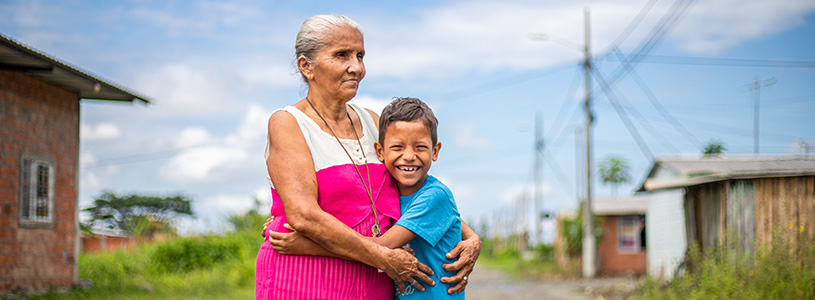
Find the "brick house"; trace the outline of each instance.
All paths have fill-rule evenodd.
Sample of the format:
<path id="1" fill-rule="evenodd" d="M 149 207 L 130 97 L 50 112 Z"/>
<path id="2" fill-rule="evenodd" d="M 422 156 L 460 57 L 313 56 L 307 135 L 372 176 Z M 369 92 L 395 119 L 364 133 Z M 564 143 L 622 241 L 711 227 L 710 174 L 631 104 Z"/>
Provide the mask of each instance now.
<path id="1" fill-rule="evenodd" d="M 602 238 L 598 246 L 597 254 L 598 270 L 602 275 L 645 275 L 647 254 L 645 229 L 646 215 L 648 199 L 640 196 L 635 196 L 628 198 L 615 198 L 597 199 L 593 206 L 594 215 L 601 216 Z"/>
<path id="2" fill-rule="evenodd" d="M 19 288 L 39 290 L 44 288 L 70 286 L 77 282 L 79 249 L 78 204 L 80 100 L 101 100 L 149 103 L 149 100 L 114 85 L 0 34 L 0 293 Z"/>

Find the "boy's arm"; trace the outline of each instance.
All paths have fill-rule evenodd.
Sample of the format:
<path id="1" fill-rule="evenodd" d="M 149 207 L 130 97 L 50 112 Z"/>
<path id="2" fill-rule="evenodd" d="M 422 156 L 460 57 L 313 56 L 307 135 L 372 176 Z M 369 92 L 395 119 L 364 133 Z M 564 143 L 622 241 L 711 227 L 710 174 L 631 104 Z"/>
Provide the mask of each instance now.
<path id="1" fill-rule="evenodd" d="M 273 249 L 280 254 L 289 255 L 300 255 L 323 256 L 349 260 L 353 260 L 353 259 L 337 254 L 328 250 L 307 237 L 296 231 L 287 223 L 283 226 L 292 232 L 287 233 L 281 232 L 268 231 L 268 239 Z"/>
<path id="2" fill-rule="evenodd" d="M 289 224 L 284 224 L 285 228 L 292 231 L 291 233 L 284 233 L 269 231 L 269 240 L 274 250 L 281 254 L 292 255 L 300 255 L 323 256 L 351 260 L 348 258 L 329 251 L 320 245 L 294 230 Z M 406 228 L 399 225 L 393 225 L 388 231 L 378 238 L 368 237 L 378 244 L 392 249 L 402 247 L 417 235 Z"/>
<path id="3" fill-rule="evenodd" d="M 385 233 L 381 236 L 377 238 L 371 238 L 378 244 L 384 246 L 391 249 L 399 248 L 405 245 L 411 240 L 417 236 L 415 233 L 400 225 L 394 225 Z"/>

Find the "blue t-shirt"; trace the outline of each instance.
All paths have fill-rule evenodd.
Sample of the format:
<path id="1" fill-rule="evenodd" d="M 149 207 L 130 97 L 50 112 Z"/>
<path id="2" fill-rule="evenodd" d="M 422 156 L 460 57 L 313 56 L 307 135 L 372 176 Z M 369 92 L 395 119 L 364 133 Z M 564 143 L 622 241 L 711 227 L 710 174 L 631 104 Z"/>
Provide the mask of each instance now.
<path id="1" fill-rule="evenodd" d="M 447 259 L 445 255 L 448 251 L 452 250 L 461 239 L 461 223 L 459 213 L 451 191 L 442 183 L 433 176 L 429 176 L 416 193 L 406 196 L 400 196 L 401 218 L 395 223 L 418 235 L 407 244 L 415 251 L 416 258 L 422 263 L 433 269 L 434 275 L 430 277 L 436 282 L 436 286 L 430 286 L 420 281 L 427 289 L 422 293 L 405 282 L 406 289 L 404 294 L 400 294 L 397 287 L 397 298 L 402 299 L 464 299 L 464 292 L 457 294 L 448 294 L 447 291 L 452 285 L 440 282 L 441 277 L 453 277 L 457 272 L 447 271 L 441 268 L 442 264 L 454 263 L 455 259 Z"/>

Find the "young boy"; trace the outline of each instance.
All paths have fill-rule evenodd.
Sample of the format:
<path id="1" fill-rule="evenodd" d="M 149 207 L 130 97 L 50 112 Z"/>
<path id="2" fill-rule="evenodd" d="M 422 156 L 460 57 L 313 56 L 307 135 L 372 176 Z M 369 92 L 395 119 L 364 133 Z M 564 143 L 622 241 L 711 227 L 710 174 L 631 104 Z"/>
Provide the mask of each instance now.
<path id="1" fill-rule="evenodd" d="M 432 162 L 437 160 L 441 145 L 437 140 L 437 120 L 432 111 L 425 103 L 415 98 L 397 98 L 384 109 L 380 118 L 379 141 L 374 145 L 379 159 L 396 181 L 400 197 L 401 217 L 391 229 L 378 239 L 377 243 L 391 248 L 404 247 L 415 251 L 415 255 L 420 262 L 434 269 L 434 275 L 429 276 L 438 283 L 441 277 L 455 275 L 455 272 L 438 269 L 442 264 L 454 261 L 445 257 L 445 253 L 461 241 L 461 225 L 460 216 L 451 191 L 435 177 L 428 175 Z M 464 299 L 464 294 L 447 294 L 448 285 L 442 284 L 427 287 L 426 291 L 418 292 L 410 285 L 406 285 L 405 293 L 399 293 L 399 299 Z"/>
<path id="2" fill-rule="evenodd" d="M 440 282 L 441 277 L 453 277 L 456 272 L 443 270 L 440 265 L 452 263 L 456 260 L 446 258 L 445 254 L 461 240 L 461 222 L 459 213 L 451 191 L 435 177 L 428 175 L 432 162 L 437 160 L 441 145 L 437 140 L 437 121 L 431 109 L 418 98 L 398 98 L 383 109 L 379 124 L 379 141 L 374 144 L 379 159 L 396 182 L 399 191 L 401 216 L 394 226 L 381 236 L 373 239 L 379 244 L 391 248 L 402 247 L 414 253 L 418 261 L 432 268 L 434 274 L 429 276 L 437 283 L 433 286 L 425 285 L 426 291 L 420 292 L 409 282 L 402 283 L 406 289 L 402 292 L 396 287 L 397 299 L 465 299 L 464 292 L 450 294 L 446 291 L 452 286 Z M 299 254 L 327 256 L 336 256 L 315 243 L 298 237 L 289 247 Z M 274 249 L 286 255 L 279 246 L 273 243 Z M 285 227 L 294 230 L 289 225 Z"/>

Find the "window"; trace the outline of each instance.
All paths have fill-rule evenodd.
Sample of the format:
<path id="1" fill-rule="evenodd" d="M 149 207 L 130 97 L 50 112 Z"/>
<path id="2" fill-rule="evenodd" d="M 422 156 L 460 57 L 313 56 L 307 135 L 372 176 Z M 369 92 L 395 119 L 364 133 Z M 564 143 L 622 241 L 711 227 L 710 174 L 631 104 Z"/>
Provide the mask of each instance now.
<path id="1" fill-rule="evenodd" d="M 626 216 L 618 216 L 618 250 L 621 252 L 638 252 L 645 249 L 645 239 L 643 238 L 645 226 L 644 216 L 638 215 L 630 215 Z"/>
<path id="2" fill-rule="evenodd" d="M 50 225 L 53 219 L 54 191 L 54 164 L 50 160 L 28 156 L 24 156 L 21 175 L 21 199 L 19 216 L 21 225 Z"/>

